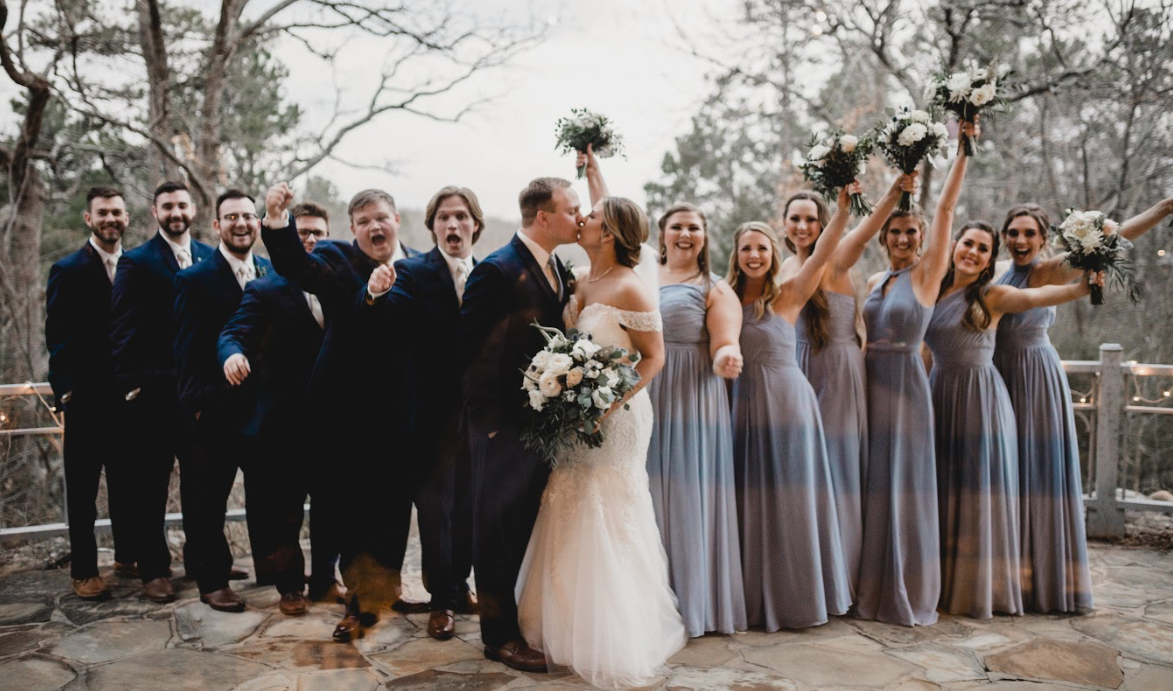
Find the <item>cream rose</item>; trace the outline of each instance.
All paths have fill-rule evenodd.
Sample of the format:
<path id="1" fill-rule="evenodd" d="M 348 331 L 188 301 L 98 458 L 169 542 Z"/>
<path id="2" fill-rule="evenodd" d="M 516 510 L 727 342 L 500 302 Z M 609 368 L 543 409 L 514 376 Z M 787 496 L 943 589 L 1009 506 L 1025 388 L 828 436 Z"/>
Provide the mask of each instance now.
<path id="1" fill-rule="evenodd" d="M 969 98 L 970 102 L 977 106 L 982 106 L 992 101 L 996 95 L 996 85 L 992 83 L 988 83 L 983 86 L 973 90 Z"/>
<path id="2" fill-rule="evenodd" d="M 562 353 L 556 353 L 551 356 L 545 368 L 545 373 L 552 373 L 556 375 L 564 375 L 574 366 L 574 362 L 570 356 Z"/>
<path id="3" fill-rule="evenodd" d="M 858 137 L 851 135 L 844 135 L 839 140 L 839 144 L 842 151 L 846 153 L 850 153 L 854 151 L 858 143 Z"/>
<path id="4" fill-rule="evenodd" d="M 552 372 L 548 371 L 543 373 L 539 381 L 539 387 L 541 394 L 548 398 L 554 398 L 561 394 L 562 390 L 562 386 L 558 380 L 558 375 Z"/>
<path id="5" fill-rule="evenodd" d="M 574 367 L 566 375 L 566 385 L 572 387 L 576 386 L 582 382 L 584 375 L 583 369 L 579 367 Z"/>

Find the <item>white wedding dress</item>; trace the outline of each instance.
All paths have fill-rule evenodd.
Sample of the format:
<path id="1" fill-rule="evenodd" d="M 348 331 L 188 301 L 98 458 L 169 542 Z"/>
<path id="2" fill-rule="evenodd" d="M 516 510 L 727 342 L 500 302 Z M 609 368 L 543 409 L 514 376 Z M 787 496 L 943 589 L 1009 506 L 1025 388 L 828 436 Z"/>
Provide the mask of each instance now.
<path id="1" fill-rule="evenodd" d="M 666 660 L 685 645 L 687 637 L 668 579 L 666 556 L 655 519 L 646 469 L 646 458 L 653 422 L 653 411 L 647 393 L 642 390 L 630 400 L 630 410 L 619 409 L 604 421 L 605 443 L 599 448 L 577 447 L 560 460 L 550 476 L 519 575 L 517 594 L 520 627 L 527 642 L 557 665 L 566 665 L 595 686 L 613 688 L 644 686 L 656 681 Z M 567 307 L 567 325 L 589 334 L 596 343 L 634 349 L 624 326 L 641 331 L 661 330 L 659 312 L 627 312 L 605 304 L 590 304 L 577 316 L 574 297 Z"/>

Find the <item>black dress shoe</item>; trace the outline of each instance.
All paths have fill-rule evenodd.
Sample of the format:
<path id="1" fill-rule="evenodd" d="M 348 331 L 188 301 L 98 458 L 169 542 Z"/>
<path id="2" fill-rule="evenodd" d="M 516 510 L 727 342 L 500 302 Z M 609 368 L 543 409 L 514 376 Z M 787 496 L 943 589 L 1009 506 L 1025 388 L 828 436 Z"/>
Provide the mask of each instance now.
<path id="1" fill-rule="evenodd" d="M 427 631 L 428 635 L 435 639 L 443 641 L 452 638 L 455 632 L 455 616 L 453 610 L 436 610 L 431 612 L 427 627 Z"/>
<path id="2" fill-rule="evenodd" d="M 228 580 L 247 580 L 250 576 L 248 571 L 234 567 L 230 567 L 227 576 Z"/>
<path id="3" fill-rule="evenodd" d="M 227 587 L 208 593 L 200 595 L 200 600 L 216 611 L 239 613 L 245 611 L 245 602 L 230 587 Z"/>
<path id="4" fill-rule="evenodd" d="M 485 645 L 484 656 L 491 660 L 501 662 L 512 668 L 522 671 L 543 673 L 549 671 L 547 661 L 544 655 L 530 647 L 526 642 L 519 640 L 514 640 L 497 647 Z"/>

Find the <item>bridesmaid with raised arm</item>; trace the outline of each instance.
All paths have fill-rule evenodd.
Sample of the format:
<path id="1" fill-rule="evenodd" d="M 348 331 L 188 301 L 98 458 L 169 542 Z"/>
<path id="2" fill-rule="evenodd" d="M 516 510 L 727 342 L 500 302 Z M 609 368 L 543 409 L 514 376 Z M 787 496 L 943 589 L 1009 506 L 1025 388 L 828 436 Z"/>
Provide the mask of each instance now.
<path id="1" fill-rule="evenodd" d="M 1055 305 L 1089 294 L 1088 279 L 1067 285 L 1021 289 L 1005 285 L 990 285 L 999 246 L 998 234 L 984 221 L 969 222 L 955 235 L 950 268 L 943 281 L 925 339 L 933 355 L 931 385 L 936 424 L 935 434 L 942 555 L 942 610 L 985 620 L 995 613 L 1024 614 L 1019 562 L 1018 442 L 1012 405 L 1003 381 L 993 364 L 996 330 L 1002 315 Z M 1103 274 L 1094 278 L 1102 286 Z"/>
<path id="2" fill-rule="evenodd" d="M 865 485 L 863 544 L 855 613 L 861 618 L 909 626 L 934 624 L 940 593 L 940 554 L 932 406 L 926 373 L 919 351 L 948 264 L 950 229 L 969 160 L 960 144 L 933 217 L 932 236 L 923 260 L 919 256 L 925 219 L 919 211 L 891 213 L 881 230 L 880 241 L 889 256 L 890 270 L 871 276 L 864 312 L 868 341 L 865 353 L 868 420 L 868 466 Z M 976 138 L 980 131 L 976 124 L 962 123 L 965 133 Z"/>
<path id="3" fill-rule="evenodd" d="M 1086 543 L 1081 472 L 1070 389 L 1058 355 L 1046 333 L 1055 320 L 1056 310 L 1052 305 L 1004 316 L 998 324 L 994 363 L 1004 379 L 1017 420 L 1019 462 L 1020 546 L 1024 608 L 1040 612 L 1083 612 L 1094 608 Z M 1011 259 L 998 262 L 995 283 L 1021 288 L 1037 287 L 1071 280 L 1079 272 L 1063 264 L 1066 253 L 1040 258 L 1050 230 L 1050 218 L 1040 205 L 1028 203 L 1014 206 L 1007 213 L 1000 235 Z M 1132 241 L 1173 213 L 1173 198 L 1166 199 L 1122 224 L 1118 232 Z"/>
<path id="4" fill-rule="evenodd" d="M 818 397 L 826 440 L 841 537 L 853 600 L 856 592 L 862 540 L 862 482 L 867 466 L 867 418 L 863 352 L 856 324 L 858 315 L 853 267 L 898 201 L 902 191 L 915 192 L 917 173 L 898 176 L 871 214 L 842 239 L 831 256 L 819 286 L 801 311 L 795 325 L 798 362 Z M 810 258 L 829 219 L 829 212 L 820 195 L 807 191 L 791 194 L 784 207 L 784 243 L 794 255 L 783 261 L 780 274 L 783 279 L 793 276 Z"/>
<path id="5" fill-rule="evenodd" d="M 747 629 L 734 485 L 733 448 L 728 391 L 723 378 L 735 378 L 741 371 L 742 359 L 738 342 L 742 318 L 741 303 L 725 281 L 711 273 L 706 217 L 698 207 L 682 203 L 670 207 L 660 219 L 659 256 L 660 303 L 666 354 L 665 366 L 647 388 L 655 416 L 647 463 L 651 494 L 661 536 L 668 558 L 670 579 L 689 637 L 698 637 L 708 632 L 731 633 Z M 592 199 L 606 197 L 606 187 L 594 153 L 580 154 L 579 165 L 584 165 Z"/>
<path id="6" fill-rule="evenodd" d="M 841 543 L 826 444 L 816 395 L 796 363 L 795 323 L 801 309 L 817 288 L 848 220 L 849 192 L 858 191 L 858 182 L 840 192 L 837 209 L 817 248 L 795 275 L 778 283 L 775 279 L 781 264 L 780 244 L 772 227 L 756 221 L 740 225 L 734 236 L 735 249 L 727 279 L 743 305 L 744 315 L 740 341 L 743 346 L 744 371 L 734 384 L 733 420 L 735 465 L 748 624 L 763 626 L 768 631 L 826 624 L 829 615 L 845 614 L 851 604 L 849 581 Z"/>

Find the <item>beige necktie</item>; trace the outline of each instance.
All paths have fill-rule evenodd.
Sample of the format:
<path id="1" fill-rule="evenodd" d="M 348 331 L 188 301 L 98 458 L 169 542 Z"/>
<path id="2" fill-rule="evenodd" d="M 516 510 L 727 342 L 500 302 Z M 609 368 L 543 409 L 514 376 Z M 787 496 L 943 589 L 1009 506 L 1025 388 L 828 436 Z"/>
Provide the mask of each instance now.
<path id="1" fill-rule="evenodd" d="M 111 256 L 106 259 L 105 264 L 106 273 L 107 273 L 110 281 L 113 284 L 115 278 L 117 263 L 117 257 Z"/>
<path id="2" fill-rule="evenodd" d="M 178 248 L 175 252 L 178 265 L 180 270 L 188 269 L 192 264 L 192 259 L 189 251 L 184 248 Z"/>
<path id="3" fill-rule="evenodd" d="M 319 301 L 315 294 L 303 291 L 312 315 L 320 328 L 324 328 L 324 315 Z"/>
<path id="4" fill-rule="evenodd" d="M 551 286 L 558 298 L 562 299 L 562 284 L 557 267 L 556 261 L 554 255 L 550 255 L 547 262 L 548 271 L 547 276 L 550 281 Z"/>
<path id="5" fill-rule="evenodd" d="M 468 276 L 468 270 L 466 264 L 462 261 L 457 263 L 453 277 L 457 296 L 458 302 L 462 304 L 462 299 Z"/>
<path id="6" fill-rule="evenodd" d="M 242 264 L 240 268 L 237 271 L 237 280 L 243 290 L 248 281 L 255 279 L 255 268 L 251 262 Z"/>

